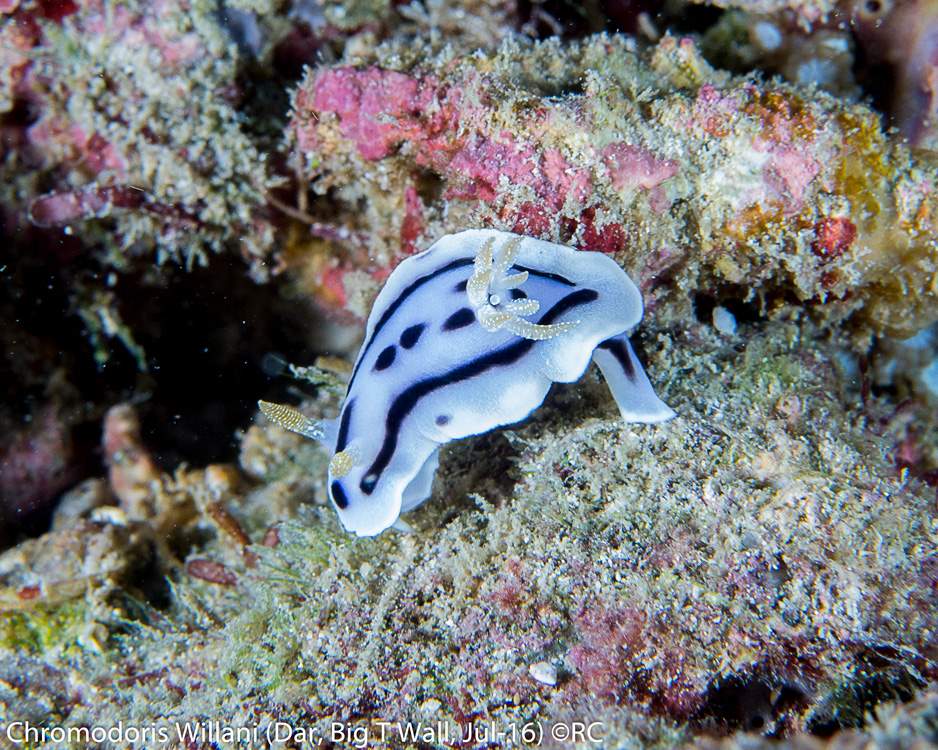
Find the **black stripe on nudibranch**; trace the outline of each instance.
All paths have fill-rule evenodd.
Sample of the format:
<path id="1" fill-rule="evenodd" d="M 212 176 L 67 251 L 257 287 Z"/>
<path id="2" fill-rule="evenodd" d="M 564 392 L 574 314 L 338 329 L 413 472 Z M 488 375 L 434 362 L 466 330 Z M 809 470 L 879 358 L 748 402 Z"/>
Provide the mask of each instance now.
<path id="1" fill-rule="evenodd" d="M 513 300 L 527 298 L 527 295 L 523 290 L 516 288 L 510 290 L 510 295 Z"/>
<path id="2" fill-rule="evenodd" d="M 356 400 L 353 398 L 346 403 L 346 404 L 341 416 L 338 431 L 335 452 L 339 452 L 345 449 L 348 441 L 348 437 L 352 412 Z"/>
<path id="3" fill-rule="evenodd" d="M 370 337 L 363 345 L 360 355 L 352 374 L 346 393 L 350 393 L 358 371 L 373 343 L 394 314 L 406 300 L 410 296 L 422 286 L 441 275 L 458 268 L 474 264 L 474 258 L 467 257 L 457 259 L 415 280 L 401 291 L 401 292 L 388 306 L 377 321 Z"/>
<path id="4" fill-rule="evenodd" d="M 459 292 L 466 292 L 468 283 L 468 279 L 465 279 L 458 282 L 454 287 L 454 291 Z"/>
<path id="5" fill-rule="evenodd" d="M 334 502 L 339 509 L 345 509 L 348 505 L 348 498 L 340 482 L 338 481 L 333 481 L 330 486 L 330 493 Z"/>
<path id="6" fill-rule="evenodd" d="M 527 272 L 531 276 L 556 281 L 567 286 L 576 286 L 575 282 L 559 274 L 549 272 L 541 271 L 524 266 L 515 264 L 512 269 L 518 272 Z"/>
<path id="7" fill-rule="evenodd" d="M 394 362 L 396 355 L 396 346 L 390 345 L 381 351 L 375 362 L 374 369 L 376 371 L 381 371 L 387 369 Z"/>
<path id="8" fill-rule="evenodd" d="M 380 476 L 390 462 L 396 450 L 400 430 L 404 420 L 422 399 L 434 391 L 478 376 L 494 368 L 508 366 L 518 361 L 534 347 L 537 342 L 529 339 L 523 339 L 489 353 L 445 373 L 416 382 L 397 396 L 392 403 L 387 414 L 384 440 L 380 451 L 359 486 L 365 494 L 371 494 Z M 537 322 L 542 325 L 551 324 L 564 313 L 580 305 L 589 303 L 598 299 L 598 293 L 591 289 L 580 289 L 562 298 L 549 309 Z"/>
<path id="9" fill-rule="evenodd" d="M 596 300 L 599 296 L 597 292 L 591 289 L 584 288 L 570 294 L 562 298 L 549 309 L 537 322 L 539 325 L 547 325 L 551 324 L 561 315 L 571 309 L 583 304 L 587 304 Z"/>
<path id="10" fill-rule="evenodd" d="M 469 325 L 475 321 L 475 314 L 471 308 L 465 307 L 458 310 L 447 318 L 442 326 L 442 330 L 446 331 L 450 331 L 459 329 Z"/>
<path id="11" fill-rule="evenodd" d="M 418 324 L 408 327 L 401 335 L 399 341 L 400 345 L 406 349 L 411 349 L 418 341 L 426 328 L 426 324 Z"/>
<path id="12" fill-rule="evenodd" d="M 608 350 L 621 366 L 625 374 L 630 381 L 634 382 L 636 377 L 636 370 L 629 354 L 628 347 L 617 339 L 609 339 L 599 344 L 597 348 Z"/>

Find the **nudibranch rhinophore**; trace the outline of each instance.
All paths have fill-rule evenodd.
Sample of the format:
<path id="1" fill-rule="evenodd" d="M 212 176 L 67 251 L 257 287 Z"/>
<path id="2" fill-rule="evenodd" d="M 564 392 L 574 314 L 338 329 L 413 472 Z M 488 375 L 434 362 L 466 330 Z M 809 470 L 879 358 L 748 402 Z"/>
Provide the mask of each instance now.
<path id="1" fill-rule="evenodd" d="M 338 419 L 323 423 L 314 422 L 290 407 L 261 402 L 263 413 L 282 426 L 326 443 L 333 451 L 328 474 L 329 495 L 345 528 L 362 536 L 373 536 L 399 522 L 399 515 L 422 504 L 430 495 L 442 444 L 523 420 L 544 401 L 553 382 L 573 382 L 582 376 L 592 358 L 598 364 L 625 421 L 658 423 L 675 415 L 656 395 L 629 342 L 628 333 L 640 322 L 643 311 L 640 292 L 625 272 L 608 256 L 495 230 L 468 230 L 441 238 L 427 250 L 400 262 L 375 300 Z"/>

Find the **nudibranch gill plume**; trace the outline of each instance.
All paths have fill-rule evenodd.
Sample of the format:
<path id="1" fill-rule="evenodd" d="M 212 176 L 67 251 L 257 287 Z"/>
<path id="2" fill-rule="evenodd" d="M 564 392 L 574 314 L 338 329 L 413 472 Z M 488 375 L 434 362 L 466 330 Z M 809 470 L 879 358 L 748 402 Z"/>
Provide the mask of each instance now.
<path id="1" fill-rule="evenodd" d="M 599 367 L 626 422 L 662 422 L 675 414 L 657 397 L 630 344 L 628 334 L 640 322 L 643 311 L 640 292 L 625 272 L 608 256 L 495 230 L 469 230 L 443 237 L 426 250 L 405 260 L 393 272 L 375 300 L 338 419 L 315 423 L 291 407 L 261 402 L 262 412 L 281 426 L 322 441 L 333 451 L 328 474 L 329 495 L 346 530 L 370 537 L 398 523 L 400 515 L 429 498 L 442 444 L 521 421 L 542 404 L 553 382 L 573 382 L 581 377 L 592 358 Z"/>

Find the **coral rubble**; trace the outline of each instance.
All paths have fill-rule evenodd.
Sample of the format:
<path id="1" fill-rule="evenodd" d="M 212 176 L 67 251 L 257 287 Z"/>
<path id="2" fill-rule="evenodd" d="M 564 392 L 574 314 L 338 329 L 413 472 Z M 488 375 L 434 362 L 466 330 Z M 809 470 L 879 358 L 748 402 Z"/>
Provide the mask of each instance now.
<path id="1" fill-rule="evenodd" d="M 42 227 L 68 228 L 79 222 L 107 219 L 115 225 L 100 236 L 116 255 L 155 248 L 163 255 L 192 262 L 204 260 L 204 252 L 236 238 L 245 257 L 262 260 L 271 239 L 260 212 L 270 183 L 264 157 L 245 133 L 236 105 L 240 94 L 234 86 L 238 62 L 233 42 L 212 19 L 208 4 L 177 2 L 150 4 L 67 3 L 59 18 L 42 17 L 46 3 L 23 2 L 3 22 L 0 33 L 20 57 L 7 68 L 12 77 L 2 100 L 8 112 L 16 106 L 31 108 L 34 120 L 22 131 L 23 148 L 8 152 L 6 169 L 17 174 L 7 187 L 7 209 L 37 180 L 50 186 L 45 193 L 28 199 L 28 219 Z"/>
<path id="2" fill-rule="evenodd" d="M 493 226 L 610 253 L 643 282 L 656 316 L 687 316 L 689 290 L 718 292 L 734 287 L 744 299 L 758 299 L 769 311 L 794 298 L 825 319 L 839 321 L 852 316 L 861 330 L 907 336 L 936 317 L 935 171 L 887 136 L 875 114 L 865 107 L 779 83 L 732 77 L 709 66 L 691 40 L 667 37 L 646 54 L 627 38 L 598 36 L 577 44 L 507 42 L 496 51 L 469 55 L 392 46 L 380 48 L 368 65 L 321 67 L 311 71 L 296 93 L 290 133 L 316 190 L 355 212 L 356 229 L 368 236 L 368 253 L 352 251 L 323 272 L 323 281 L 357 314 L 398 258 L 457 226 Z"/>

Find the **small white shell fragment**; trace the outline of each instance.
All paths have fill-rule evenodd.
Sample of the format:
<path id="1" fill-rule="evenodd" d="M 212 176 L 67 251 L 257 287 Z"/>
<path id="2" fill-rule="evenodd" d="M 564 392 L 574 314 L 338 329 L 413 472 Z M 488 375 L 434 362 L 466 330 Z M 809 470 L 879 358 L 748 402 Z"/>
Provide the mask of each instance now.
<path id="1" fill-rule="evenodd" d="M 430 698 L 421 703 L 421 709 L 425 714 L 435 715 L 439 711 L 443 704 L 436 698 Z"/>
<path id="2" fill-rule="evenodd" d="M 759 21 L 753 26 L 752 31 L 756 41 L 763 50 L 771 52 L 776 50 L 782 45 L 783 39 L 781 32 L 775 24 L 767 21 Z"/>
<path id="3" fill-rule="evenodd" d="M 737 328 L 737 323 L 734 315 L 728 310 L 722 306 L 718 306 L 713 309 L 712 316 L 712 321 L 715 328 L 722 334 L 728 336 L 735 335 Z"/>
<path id="4" fill-rule="evenodd" d="M 555 686 L 557 682 L 557 670 L 555 666 L 545 661 L 540 661 L 529 666 L 529 673 L 537 682 L 551 686 Z"/>
<path id="5" fill-rule="evenodd" d="M 105 523 L 117 526 L 126 526 L 130 523 L 126 513 L 121 507 L 109 505 L 104 505 L 93 509 L 90 515 L 90 520 L 99 523 Z"/>

